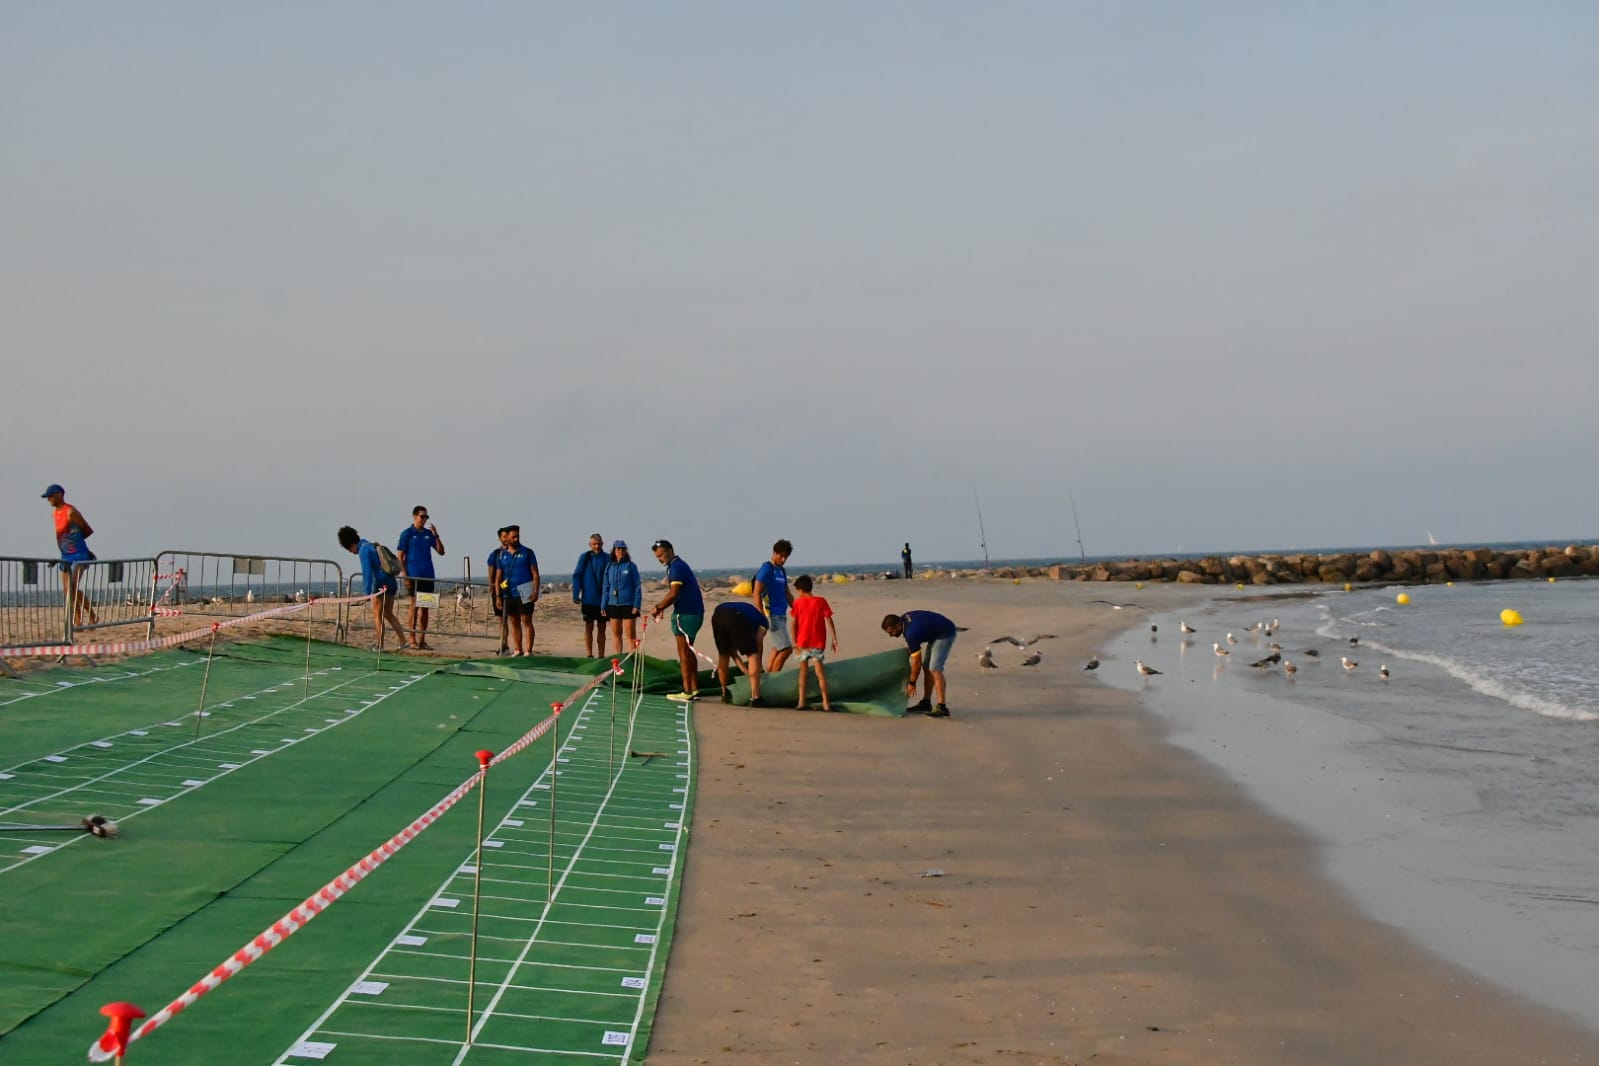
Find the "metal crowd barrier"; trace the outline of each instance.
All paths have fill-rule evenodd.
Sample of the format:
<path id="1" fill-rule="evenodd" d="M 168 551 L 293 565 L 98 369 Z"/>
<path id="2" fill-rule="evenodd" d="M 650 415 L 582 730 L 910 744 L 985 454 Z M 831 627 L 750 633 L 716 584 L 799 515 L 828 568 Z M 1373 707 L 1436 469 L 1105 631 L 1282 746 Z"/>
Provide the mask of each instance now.
<path id="1" fill-rule="evenodd" d="M 142 623 L 148 637 L 155 623 L 150 607 L 156 592 L 158 570 L 154 558 L 100 560 L 74 565 L 76 610 L 68 604 L 58 559 L 0 558 L 0 648 L 74 643 L 76 633 Z"/>
<path id="2" fill-rule="evenodd" d="M 428 633 L 434 635 L 489 640 L 498 644 L 500 637 L 500 619 L 493 614 L 491 594 L 486 579 L 472 579 L 469 575 L 462 578 L 435 577 L 434 593 L 438 598 L 438 606 L 430 609 Z M 372 628 L 372 609 L 363 603 L 349 613 L 348 629 L 370 633 Z M 398 576 L 399 596 L 394 605 L 396 614 L 403 625 L 408 624 L 412 599 L 404 576 Z M 350 596 L 363 594 L 364 588 L 362 574 L 358 571 L 349 576 L 344 594 Z"/>
<path id="3" fill-rule="evenodd" d="M 167 578 L 160 583 L 165 606 L 179 609 L 184 616 L 233 617 L 250 614 L 270 606 L 315 598 L 338 597 L 345 586 L 342 567 L 332 560 L 179 550 L 163 550 L 156 557 L 158 572 Z M 347 608 L 342 604 L 336 612 L 329 612 L 325 621 L 333 627 L 333 640 L 344 640 Z"/>

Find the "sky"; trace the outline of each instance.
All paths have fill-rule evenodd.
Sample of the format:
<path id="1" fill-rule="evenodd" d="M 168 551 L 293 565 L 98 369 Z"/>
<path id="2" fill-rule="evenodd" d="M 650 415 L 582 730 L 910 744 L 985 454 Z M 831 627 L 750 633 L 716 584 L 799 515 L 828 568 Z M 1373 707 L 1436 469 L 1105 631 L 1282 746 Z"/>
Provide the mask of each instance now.
<path id="1" fill-rule="evenodd" d="M 1591 3 L 617 3 L 152 3 L 0 7 L 0 556 L 53 555 L 44 486 L 59 481 L 91 523 L 102 559 L 173 549 L 335 558 L 340 524 L 393 543 L 417 503 L 429 507 L 452 557 L 487 554 L 498 526 L 515 521 L 544 560 L 575 561 L 593 530 L 643 546 L 662 536 L 700 567 L 756 566 L 779 536 L 797 545 L 789 568 L 896 560 L 907 539 L 923 560 L 1077 556 L 1073 502 L 1088 555 L 1125 554 L 1599 537 L 1599 498 L 1589 482 L 1599 431 L 1599 7 Z"/>

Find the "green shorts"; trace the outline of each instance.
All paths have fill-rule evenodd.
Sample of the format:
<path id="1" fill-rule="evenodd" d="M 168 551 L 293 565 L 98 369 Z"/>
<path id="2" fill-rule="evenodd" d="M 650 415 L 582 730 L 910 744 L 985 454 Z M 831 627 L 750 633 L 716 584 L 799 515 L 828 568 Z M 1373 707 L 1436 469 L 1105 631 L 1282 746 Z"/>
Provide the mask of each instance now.
<path id="1" fill-rule="evenodd" d="M 704 619 L 704 613 L 674 613 L 672 620 L 672 626 L 673 632 L 684 636 L 688 642 L 692 644 L 701 629 Z"/>

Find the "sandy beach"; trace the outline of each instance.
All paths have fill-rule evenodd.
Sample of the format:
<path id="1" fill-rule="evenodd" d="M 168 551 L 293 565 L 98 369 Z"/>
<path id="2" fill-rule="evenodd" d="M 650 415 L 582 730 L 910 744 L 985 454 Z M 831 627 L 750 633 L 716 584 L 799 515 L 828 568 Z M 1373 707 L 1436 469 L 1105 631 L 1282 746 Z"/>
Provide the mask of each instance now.
<path id="1" fill-rule="evenodd" d="M 1081 665 L 1116 632 L 1145 616 L 1090 601 L 1130 597 L 1162 610 L 1212 594 L 1178 585 L 1107 591 L 1105 585 L 969 578 L 819 585 L 836 610 L 842 658 L 896 647 L 878 627 L 883 613 L 920 607 L 940 610 L 971 630 L 960 638 L 949 666 L 951 720 L 896 719 L 698 704 L 699 778 L 678 928 L 647 1061 L 658 1065 L 791 1062 L 1156 1064 L 1579 1063 L 1599 1061 L 1599 1035 L 1432 957 L 1396 930 L 1362 916 L 1342 892 L 1317 875 L 1313 845 L 1196 757 L 1166 743 L 1133 694 L 1103 685 Z M 565 590 L 552 590 L 539 609 L 539 653 L 581 654 L 582 626 Z M 1014 648 L 995 647 L 999 670 L 979 670 L 974 657 L 997 634 L 1053 633 L 1038 667 L 1022 668 Z M 487 654 L 485 642 L 434 636 L 439 654 Z M 1132 671 L 1131 661 L 1106 661 L 1102 669 Z"/>

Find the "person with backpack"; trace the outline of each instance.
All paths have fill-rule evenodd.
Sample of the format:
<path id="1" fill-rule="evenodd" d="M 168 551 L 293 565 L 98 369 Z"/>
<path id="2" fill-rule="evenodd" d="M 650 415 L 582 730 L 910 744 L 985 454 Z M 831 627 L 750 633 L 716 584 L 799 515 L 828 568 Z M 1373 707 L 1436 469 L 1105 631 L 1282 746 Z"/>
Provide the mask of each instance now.
<path id="1" fill-rule="evenodd" d="M 604 659 L 606 644 L 605 593 L 606 572 L 611 561 L 604 549 L 603 536 L 594 532 L 589 539 L 589 549 L 580 555 L 572 576 L 572 595 L 574 604 L 579 605 L 584 626 L 585 654 L 592 657 L 596 655 L 595 646 L 597 634 L 598 656 Z"/>
<path id="2" fill-rule="evenodd" d="M 347 525 L 339 528 L 337 535 L 340 545 L 349 552 L 357 555 L 361 562 L 364 594 L 372 597 L 373 617 L 375 636 L 373 650 L 383 651 L 385 621 L 391 626 L 402 650 L 408 646 L 407 636 L 395 612 L 394 603 L 398 590 L 396 575 L 400 568 L 398 558 L 385 546 L 363 539 L 353 527 Z"/>

